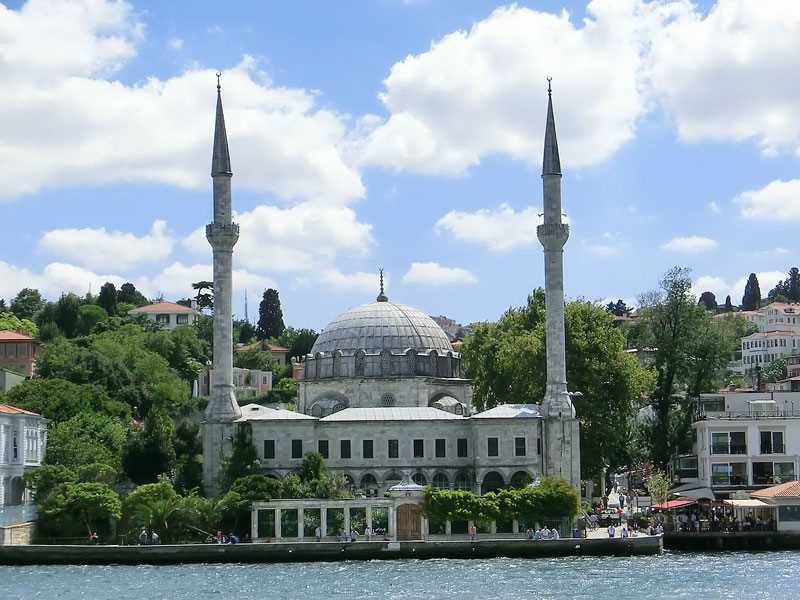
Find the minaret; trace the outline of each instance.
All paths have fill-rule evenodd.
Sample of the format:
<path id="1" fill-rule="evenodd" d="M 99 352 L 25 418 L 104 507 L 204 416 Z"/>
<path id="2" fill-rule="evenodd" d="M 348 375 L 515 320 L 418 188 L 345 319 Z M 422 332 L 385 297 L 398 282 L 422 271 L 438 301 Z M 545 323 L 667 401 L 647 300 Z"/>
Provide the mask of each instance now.
<path id="1" fill-rule="evenodd" d="M 221 96 L 220 76 L 217 72 L 217 92 L 216 115 L 211 174 L 213 182 L 213 222 L 206 226 L 206 236 L 212 248 L 213 256 L 214 307 L 213 330 L 213 373 L 209 400 L 205 413 L 203 432 L 203 480 L 206 494 L 213 497 L 218 491 L 220 474 L 225 451 L 230 446 L 233 430 L 233 421 L 242 415 L 236 399 L 233 385 L 232 302 L 232 253 L 239 236 L 239 226 L 232 222 L 231 181 L 232 175 Z"/>
<path id="2" fill-rule="evenodd" d="M 569 226 L 562 222 L 561 189 L 561 171 L 552 101 L 552 91 L 548 77 L 548 102 L 542 173 L 543 185 L 543 223 L 537 227 L 537 236 L 544 249 L 545 273 L 547 381 L 545 396 L 541 406 L 544 417 L 544 449 L 543 466 L 545 475 L 562 478 L 577 486 L 580 481 L 578 423 L 575 417 L 575 410 L 567 390 L 565 349 L 563 263 L 563 248 L 569 236 Z"/>

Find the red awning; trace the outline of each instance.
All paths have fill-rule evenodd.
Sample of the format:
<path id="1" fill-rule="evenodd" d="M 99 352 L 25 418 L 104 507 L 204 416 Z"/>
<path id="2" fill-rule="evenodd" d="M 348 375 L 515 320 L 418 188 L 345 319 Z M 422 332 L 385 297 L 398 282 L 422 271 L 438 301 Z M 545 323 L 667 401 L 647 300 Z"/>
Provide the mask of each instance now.
<path id="1" fill-rule="evenodd" d="M 676 499 L 652 505 L 651 506 L 652 509 L 663 510 L 667 510 L 680 508 L 694 504 L 698 501 L 696 500 L 698 499 L 681 497 Z"/>

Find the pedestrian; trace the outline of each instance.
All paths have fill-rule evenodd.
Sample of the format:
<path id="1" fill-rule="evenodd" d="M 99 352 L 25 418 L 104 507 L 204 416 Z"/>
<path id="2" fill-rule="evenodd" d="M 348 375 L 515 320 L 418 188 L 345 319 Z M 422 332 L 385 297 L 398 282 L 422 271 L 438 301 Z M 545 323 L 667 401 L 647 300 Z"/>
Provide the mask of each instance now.
<path id="1" fill-rule="evenodd" d="M 609 538 L 614 538 L 615 536 L 616 531 L 614 526 L 612 522 L 608 527 L 608 534 Z"/>
<path id="2" fill-rule="evenodd" d="M 315 529 L 315 536 L 317 539 L 317 541 L 321 541 L 321 528 L 318 524 Z"/>
<path id="3" fill-rule="evenodd" d="M 627 529 L 627 524 L 623 524 L 621 530 L 621 538 L 628 538 L 629 534 L 628 527 Z"/>
<path id="4" fill-rule="evenodd" d="M 475 523 L 471 523 L 469 527 L 469 533 L 470 539 L 471 541 L 475 541 L 476 535 L 476 528 L 474 524 Z"/>
<path id="5" fill-rule="evenodd" d="M 140 545 L 147 545 L 148 541 L 148 537 L 147 532 L 145 528 L 142 528 L 140 533 L 139 536 L 139 541 Z"/>
<path id="6" fill-rule="evenodd" d="M 364 534 L 368 541 L 371 541 L 371 537 L 373 533 L 372 530 L 368 525 L 365 529 Z"/>
<path id="7" fill-rule="evenodd" d="M 160 538 L 158 534 L 154 531 L 152 533 L 152 544 L 155 545 L 159 545 L 160 543 Z"/>
<path id="8" fill-rule="evenodd" d="M 358 534 L 359 536 L 357 529 L 353 529 L 351 532 L 351 542 L 356 542 L 358 539 Z"/>

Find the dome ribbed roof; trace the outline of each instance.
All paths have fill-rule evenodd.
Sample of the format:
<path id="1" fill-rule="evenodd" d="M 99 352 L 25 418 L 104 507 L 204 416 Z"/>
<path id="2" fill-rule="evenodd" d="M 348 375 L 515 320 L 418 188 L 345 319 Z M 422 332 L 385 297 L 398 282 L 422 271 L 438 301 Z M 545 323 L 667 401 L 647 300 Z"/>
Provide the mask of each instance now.
<path id="1" fill-rule="evenodd" d="M 355 307 L 340 315 L 325 328 L 316 341 L 311 351 L 312 355 L 317 352 L 332 353 L 337 350 L 347 355 L 363 350 L 369 353 L 377 353 L 384 349 L 399 353 L 411 348 L 421 352 L 432 350 L 445 352 L 454 350 L 448 337 L 438 324 L 428 315 L 417 309 L 404 305 L 381 301 Z"/>

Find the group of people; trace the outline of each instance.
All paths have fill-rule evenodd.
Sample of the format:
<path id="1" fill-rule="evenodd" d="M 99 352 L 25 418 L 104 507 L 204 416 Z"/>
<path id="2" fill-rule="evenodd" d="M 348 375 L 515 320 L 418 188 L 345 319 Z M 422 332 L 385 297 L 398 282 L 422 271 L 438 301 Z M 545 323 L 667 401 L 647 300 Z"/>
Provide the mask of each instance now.
<path id="1" fill-rule="evenodd" d="M 140 545 L 158 545 L 161 543 L 159 535 L 155 531 L 151 530 L 148 531 L 146 528 L 142 528 L 138 538 Z"/>
<path id="2" fill-rule="evenodd" d="M 529 540 L 555 540 L 560 539 L 560 535 L 558 529 L 554 527 L 551 529 L 545 525 L 543 528 L 539 529 L 530 528 L 526 530 L 526 535 Z"/>
<path id="3" fill-rule="evenodd" d="M 206 543 L 221 544 L 236 544 L 240 543 L 239 537 L 232 532 L 226 536 L 218 529 L 213 536 L 209 536 L 206 540 Z"/>

